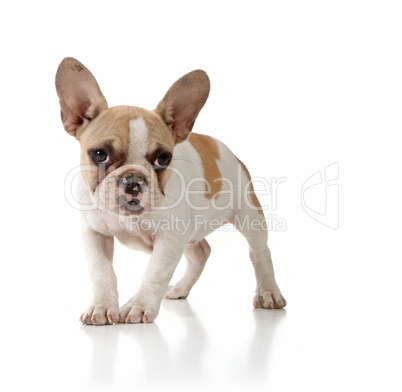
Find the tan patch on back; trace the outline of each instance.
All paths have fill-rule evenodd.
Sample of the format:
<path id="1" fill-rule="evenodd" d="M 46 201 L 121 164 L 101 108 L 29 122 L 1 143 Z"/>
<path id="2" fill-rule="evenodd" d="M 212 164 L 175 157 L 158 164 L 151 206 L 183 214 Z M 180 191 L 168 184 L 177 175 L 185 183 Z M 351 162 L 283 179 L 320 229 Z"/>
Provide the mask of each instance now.
<path id="1" fill-rule="evenodd" d="M 206 182 L 205 189 L 205 197 L 209 199 L 216 199 L 222 188 L 222 182 L 216 180 L 222 177 L 216 161 L 221 158 L 217 142 L 211 137 L 194 133 L 191 133 L 188 140 L 197 151 L 200 156 L 203 167 L 204 174 Z"/>
<path id="2" fill-rule="evenodd" d="M 249 172 L 245 165 L 244 165 L 242 161 L 241 161 L 236 157 L 237 160 L 241 166 L 247 177 L 249 181 L 250 187 L 250 192 L 249 194 L 251 198 L 251 200 L 253 204 L 257 209 L 259 214 L 263 214 L 263 211 L 260 203 L 255 193 L 252 181 L 251 182 L 251 177 Z"/>

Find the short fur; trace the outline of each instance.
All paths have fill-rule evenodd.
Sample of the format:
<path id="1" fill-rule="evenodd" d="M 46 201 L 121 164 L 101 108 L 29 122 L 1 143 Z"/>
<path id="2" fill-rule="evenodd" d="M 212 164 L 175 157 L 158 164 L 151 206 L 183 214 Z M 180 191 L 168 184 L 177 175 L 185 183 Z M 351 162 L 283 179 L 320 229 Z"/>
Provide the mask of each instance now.
<path id="1" fill-rule="evenodd" d="M 122 106 L 110 108 L 91 72 L 80 62 L 72 58 L 66 58 L 61 62 L 56 75 L 56 89 L 60 100 L 61 116 L 65 130 L 80 142 L 82 177 L 78 191 L 79 199 L 86 207 L 82 214 L 82 235 L 91 277 L 93 296 L 89 306 L 80 319 L 84 324 L 101 325 L 121 322 L 130 323 L 151 322 L 157 317 L 162 299 L 166 297 L 172 299 L 186 298 L 199 277 L 211 251 L 205 237 L 218 227 L 209 224 L 217 220 L 220 225 L 230 222 L 242 233 L 249 243 L 251 260 L 255 270 L 257 285 L 253 302 L 254 306 L 270 309 L 284 307 L 286 303 L 275 280 L 271 257 L 267 242 L 266 224 L 261 206 L 253 189 L 250 176 L 246 168 L 222 142 L 207 136 L 194 134 L 189 138 L 195 121 L 209 94 L 210 84 L 207 74 L 200 70 L 191 72 L 174 83 L 154 110 L 149 111 L 138 107 Z M 119 308 L 117 280 L 113 267 L 114 238 L 128 247 L 150 253 L 151 257 L 141 285 L 136 294 L 123 306 Z M 187 257 L 188 267 L 182 279 L 169 289 L 168 286 L 174 271 L 183 254 Z M 260 231 L 243 224 L 248 218 L 261 225 Z M 174 221 L 174 217 L 181 225 L 165 227 L 164 223 Z"/>

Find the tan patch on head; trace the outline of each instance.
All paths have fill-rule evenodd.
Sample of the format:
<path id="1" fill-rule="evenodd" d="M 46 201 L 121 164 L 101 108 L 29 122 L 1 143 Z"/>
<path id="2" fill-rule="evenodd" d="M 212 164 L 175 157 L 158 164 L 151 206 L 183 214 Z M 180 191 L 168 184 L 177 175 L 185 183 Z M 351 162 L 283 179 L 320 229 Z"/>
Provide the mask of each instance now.
<path id="1" fill-rule="evenodd" d="M 236 157 L 237 160 L 241 166 L 247 177 L 249 181 L 250 193 L 249 193 L 251 200 L 253 204 L 256 208 L 257 209 L 259 214 L 263 214 L 263 211 L 260 203 L 255 193 L 252 181 L 251 182 L 251 177 L 249 172 L 245 165 L 244 165 L 242 161 L 241 161 Z"/>
<path id="2" fill-rule="evenodd" d="M 144 111 L 144 115 L 143 117 L 147 125 L 148 131 L 148 149 L 147 153 L 152 154 L 159 149 L 169 152 L 173 155 L 175 143 L 174 137 L 171 131 L 157 112 L 153 111 Z M 157 173 L 158 180 L 160 189 L 164 195 L 164 190 L 169 179 L 172 173 L 172 171 L 168 169 Z"/>
<path id="3" fill-rule="evenodd" d="M 129 143 L 129 120 L 132 114 L 128 107 L 118 107 L 107 109 L 103 111 L 81 131 L 81 133 L 76 135 L 80 142 L 81 148 L 81 165 L 88 165 L 97 168 L 88 154 L 88 151 L 95 148 L 101 148 L 109 152 L 109 149 L 113 150 L 112 164 L 110 167 L 111 170 L 121 165 L 125 160 L 127 155 Z M 83 180 L 92 191 L 109 170 L 105 173 L 101 173 L 97 170 L 82 170 Z"/>
<path id="4" fill-rule="evenodd" d="M 197 151 L 200 156 L 203 167 L 204 175 L 206 181 L 205 190 L 205 197 L 209 199 L 214 199 L 218 197 L 218 195 L 222 188 L 222 182 L 217 180 L 222 177 L 216 161 L 221 158 L 217 142 L 211 137 L 194 133 L 191 133 L 188 139 L 189 141 Z"/>
<path id="5" fill-rule="evenodd" d="M 143 117 L 146 123 L 149 130 L 148 139 L 149 151 L 153 151 L 158 145 L 165 145 L 172 154 L 175 144 L 174 138 L 172 133 L 161 117 L 157 112 L 153 111 L 149 111 L 142 109 L 145 112 Z"/>

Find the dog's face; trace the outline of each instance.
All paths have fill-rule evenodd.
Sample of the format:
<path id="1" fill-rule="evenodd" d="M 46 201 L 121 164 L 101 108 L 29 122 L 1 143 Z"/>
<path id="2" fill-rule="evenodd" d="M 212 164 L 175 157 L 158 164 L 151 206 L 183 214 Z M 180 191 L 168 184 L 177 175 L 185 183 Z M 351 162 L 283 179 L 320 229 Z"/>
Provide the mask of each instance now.
<path id="1" fill-rule="evenodd" d="M 117 214 L 139 214 L 161 204 L 164 197 L 164 188 L 172 172 L 168 169 L 172 161 L 174 146 L 187 139 L 197 116 L 209 95 L 209 79 L 205 72 L 200 70 L 189 73 L 173 84 L 155 110 L 150 111 L 136 107 L 123 106 L 108 108 L 107 103 L 95 79 L 88 69 L 75 59 L 67 58 L 61 62 L 56 75 L 56 87 L 60 102 L 62 122 L 67 132 L 79 140 L 81 147 L 81 163 L 83 180 L 90 192 L 92 198 L 99 208 L 111 211 Z"/>
<path id="2" fill-rule="evenodd" d="M 171 172 L 168 168 L 171 163 L 175 141 L 172 133 L 159 115 L 152 111 L 131 107 L 116 107 L 103 110 L 98 116 L 89 123 L 80 137 L 82 176 L 94 200 L 100 208 L 107 209 L 120 214 L 138 214 L 160 204 L 164 196 L 164 189 Z"/>

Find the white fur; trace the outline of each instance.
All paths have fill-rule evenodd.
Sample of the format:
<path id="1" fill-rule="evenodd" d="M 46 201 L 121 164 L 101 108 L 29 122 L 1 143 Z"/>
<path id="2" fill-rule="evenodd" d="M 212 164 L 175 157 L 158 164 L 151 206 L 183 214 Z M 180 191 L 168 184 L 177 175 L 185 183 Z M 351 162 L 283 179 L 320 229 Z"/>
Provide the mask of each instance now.
<path id="1" fill-rule="evenodd" d="M 148 151 L 148 129 L 144 119 L 141 116 L 137 119 L 130 120 L 129 125 L 130 132 L 129 153 L 127 159 L 128 162 L 140 162 L 144 160 L 144 151 Z"/>

